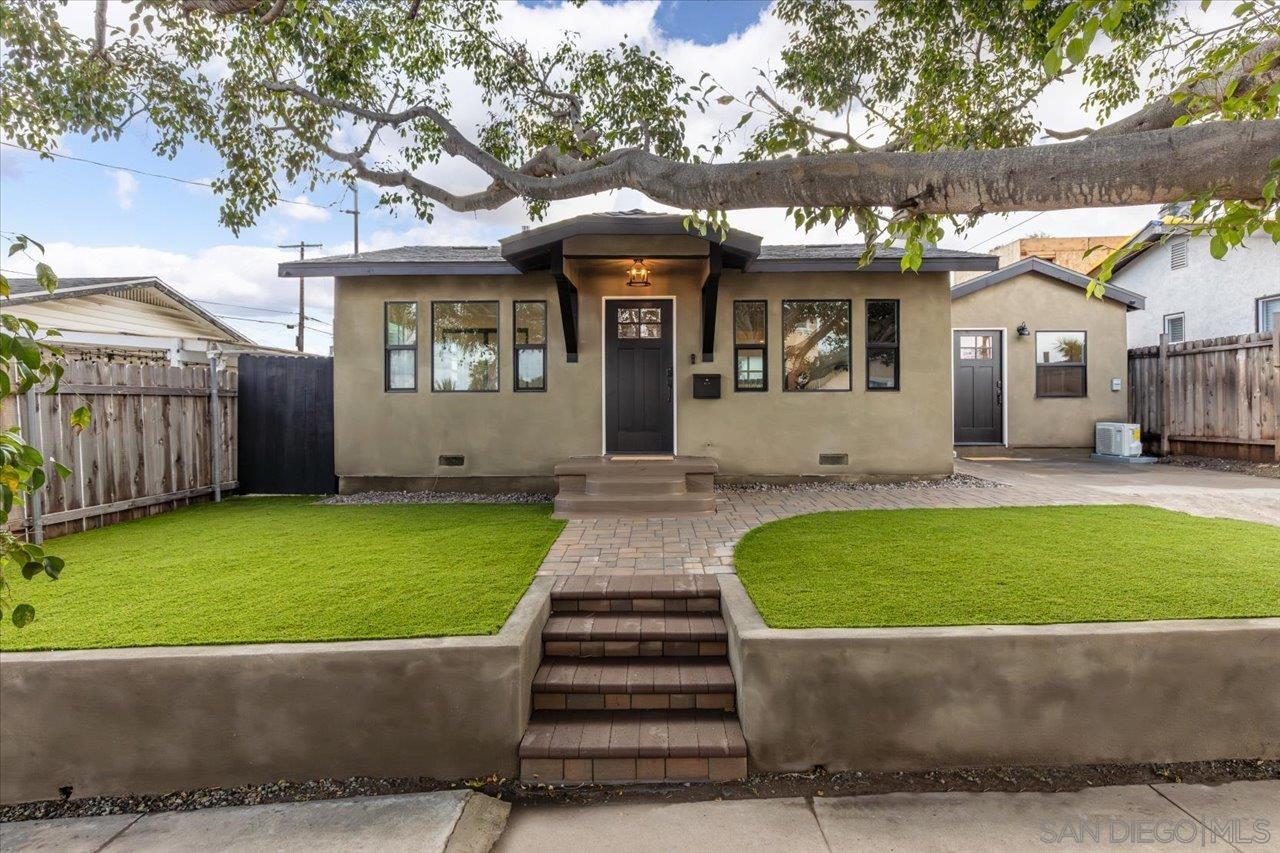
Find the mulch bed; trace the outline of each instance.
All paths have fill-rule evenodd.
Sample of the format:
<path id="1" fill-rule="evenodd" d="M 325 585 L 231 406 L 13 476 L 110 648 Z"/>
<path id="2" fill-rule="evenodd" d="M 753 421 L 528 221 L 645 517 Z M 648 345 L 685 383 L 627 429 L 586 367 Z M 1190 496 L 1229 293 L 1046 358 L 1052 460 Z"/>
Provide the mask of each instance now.
<path id="1" fill-rule="evenodd" d="M 73 798 L 74 791 L 65 791 L 66 799 L 0 806 L 0 822 L 55 818 L 194 810 L 204 808 L 322 800 L 359 796 L 413 793 L 468 788 L 518 804 L 598 804 L 617 801 L 684 802 L 792 797 L 869 795 L 898 792 L 1064 792 L 1102 786 L 1173 783 L 1220 784 L 1230 782 L 1280 779 L 1280 760 L 1230 760 L 1161 764 L 1092 765 L 1060 767 L 1001 767 L 889 773 L 812 771 L 801 773 L 755 774 L 736 782 L 617 786 L 588 784 L 573 786 L 528 785 L 499 777 L 448 783 L 423 777 L 382 779 L 363 777 L 204 789 L 155 795 Z"/>
<path id="2" fill-rule="evenodd" d="M 1280 463 L 1269 463 L 1187 455 L 1164 457 L 1159 461 L 1163 464 L 1170 464 L 1201 469 L 1238 473 L 1267 478 L 1280 479 Z"/>

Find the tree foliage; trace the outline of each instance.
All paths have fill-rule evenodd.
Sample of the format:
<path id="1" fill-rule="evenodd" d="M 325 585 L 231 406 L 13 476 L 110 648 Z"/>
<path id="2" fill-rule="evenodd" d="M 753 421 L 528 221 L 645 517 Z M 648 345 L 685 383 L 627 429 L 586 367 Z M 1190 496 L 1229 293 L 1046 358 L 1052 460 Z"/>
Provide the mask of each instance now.
<path id="1" fill-rule="evenodd" d="M 439 204 L 455 211 L 491 210 L 519 200 L 538 218 L 550 201 L 627 187 L 690 211 L 689 227 L 723 229 L 729 209 L 781 206 L 800 228 L 825 223 L 859 228 L 868 242 L 905 239 L 904 268 L 918 268 L 924 245 L 989 213 L 1159 202 L 1191 204 L 1190 227 L 1209 230 L 1218 254 L 1262 228 L 1278 241 L 1275 152 L 1280 151 L 1280 0 L 1242 0 L 1222 27 L 1193 24 L 1171 0 L 887 0 L 870 5 L 830 0 L 780 0 L 774 12 L 790 32 L 780 68 L 762 71 L 751 91 L 728 91 L 712 70 L 686 82 L 666 59 L 626 39 L 606 50 L 583 50 L 572 32 L 548 50 L 538 50 L 501 28 L 502 3 L 488 0 L 139 0 L 127 28 L 100 26 L 94 38 L 77 37 L 58 20 L 58 0 L 0 0 L 0 34 L 7 44 L 0 121 L 20 145 L 46 152 L 63 132 L 113 138 L 140 116 L 157 130 L 156 153 L 167 157 L 192 140 L 213 146 L 226 166 L 216 181 L 223 223 L 236 231 L 253 223 L 289 185 L 359 178 L 381 188 L 383 205 L 407 205 L 428 222 Z M 1076 81 L 1096 128 L 1045 128 L 1037 110 L 1062 81 Z M 441 159 L 457 157 L 473 163 L 488 183 L 479 189 L 442 186 L 425 177 Z M 487 111 L 478 128 L 461 125 L 452 88 L 461 76 Z M 691 139 L 686 121 L 692 109 L 724 117 L 714 139 Z"/>

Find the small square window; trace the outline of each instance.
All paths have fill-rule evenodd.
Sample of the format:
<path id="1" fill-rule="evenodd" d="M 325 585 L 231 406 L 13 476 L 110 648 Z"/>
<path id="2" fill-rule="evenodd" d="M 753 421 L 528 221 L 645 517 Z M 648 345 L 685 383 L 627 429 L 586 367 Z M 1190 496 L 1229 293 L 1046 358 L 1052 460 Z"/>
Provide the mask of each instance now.
<path id="1" fill-rule="evenodd" d="M 645 323 L 660 323 L 661 319 L 660 309 L 654 308 L 642 308 L 640 311 L 640 322 Z"/>
<path id="2" fill-rule="evenodd" d="M 639 326 L 641 338 L 661 338 L 661 327 L 659 324 L 643 323 Z"/>
<path id="3" fill-rule="evenodd" d="M 617 310 L 619 324 L 629 323 L 635 323 L 639 322 L 639 309 L 631 308 L 622 308 Z"/>
<path id="4" fill-rule="evenodd" d="M 634 323 L 620 323 L 617 328 L 617 337 L 620 339 L 635 339 L 639 337 L 639 325 Z"/>

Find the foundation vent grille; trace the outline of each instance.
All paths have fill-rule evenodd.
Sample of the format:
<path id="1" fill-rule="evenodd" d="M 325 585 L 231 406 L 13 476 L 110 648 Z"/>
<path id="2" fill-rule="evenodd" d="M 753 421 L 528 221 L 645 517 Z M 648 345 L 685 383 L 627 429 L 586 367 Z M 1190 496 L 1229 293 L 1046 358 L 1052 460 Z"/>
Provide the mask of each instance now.
<path id="1" fill-rule="evenodd" d="M 460 467 L 465 465 L 465 456 L 461 455 L 440 455 L 438 458 L 438 464 L 443 467 Z"/>
<path id="2" fill-rule="evenodd" d="M 848 466 L 848 454 L 826 453 L 821 453 L 818 458 L 819 465 L 826 466 Z"/>

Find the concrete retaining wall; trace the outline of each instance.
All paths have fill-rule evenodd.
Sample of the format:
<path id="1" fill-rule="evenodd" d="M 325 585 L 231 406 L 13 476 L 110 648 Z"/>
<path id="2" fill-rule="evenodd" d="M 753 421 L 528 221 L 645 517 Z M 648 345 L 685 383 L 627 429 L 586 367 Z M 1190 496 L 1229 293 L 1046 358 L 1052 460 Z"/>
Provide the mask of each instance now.
<path id="1" fill-rule="evenodd" d="M 548 613 L 549 578 L 537 579 L 496 636 L 351 642 L 18 653 L 0 655 L 0 802 L 57 798 L 59 786 L 73 785 L 75 796 L 172 791 L 207 786 L 364 775 L 381 777 L 424 776 L 447 779 L 516 773 L 516 749 L 528 719 L 532 678 L 540 658 L 540 634 Z"/>
<path id="2" fill-rule="evenodd" d="M 722 609 L 729 627 L 729 653 L 738 684 L 738 706 L 753 768 L 775 771 L 823 766 L 830 770 L 898 770 L 969 766 L 1152 762 L 1254 757 L 1280 758 L 1280 619 L 1196 620 L 1134 623 L 938 628 L 780 630 L 768 629 L 736 576 L 722 576 Z"/>

